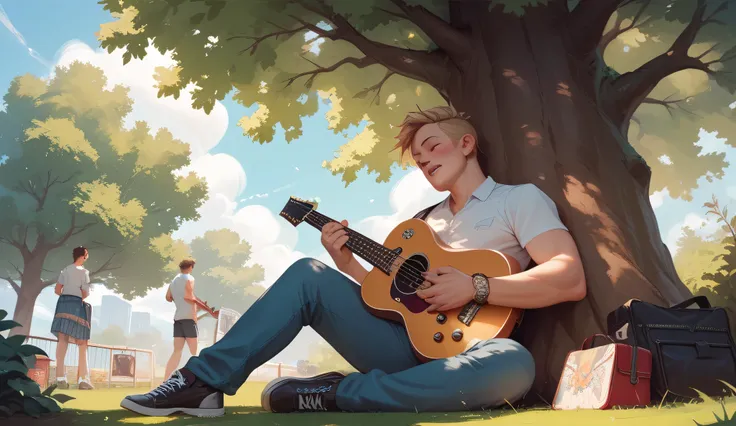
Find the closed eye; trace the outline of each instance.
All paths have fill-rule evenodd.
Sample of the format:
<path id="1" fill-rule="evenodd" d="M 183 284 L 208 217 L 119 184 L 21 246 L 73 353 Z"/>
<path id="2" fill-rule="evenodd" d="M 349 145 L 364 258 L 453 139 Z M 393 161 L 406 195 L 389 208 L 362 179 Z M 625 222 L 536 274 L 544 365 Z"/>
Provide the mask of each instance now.
<path id="1" fill-rule="evenodd" d="M 436 144 L 432 146 L 430 150 L 431 153 L 439 144 Z"/>

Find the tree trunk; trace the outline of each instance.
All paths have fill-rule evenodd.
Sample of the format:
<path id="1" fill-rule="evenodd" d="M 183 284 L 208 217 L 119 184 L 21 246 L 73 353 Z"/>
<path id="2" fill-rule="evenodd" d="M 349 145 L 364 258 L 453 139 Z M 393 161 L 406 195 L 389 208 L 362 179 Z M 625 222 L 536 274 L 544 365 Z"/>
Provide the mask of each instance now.
<path id="1" fill-rule="evenodd" d="M 36 254 L 29 258 L 24 262 L 23 275 L 13 316 L 13 320 L 22 325 L 10 330 L 9 336 L 16 335 L 23 335 L 28 336 L 30 333 L 34 308 L 37 298 L 45 287 L 45 285 L 41 278 L 43 264 L 47 256 L 45 252 L 42 254 Z"/>
<path id="2" fill-rule="evenodd" d="M 588 291 L 585 300 L 526 312 L 518 338 L 534 355 L 537 371 L 532 395 L 551 403 L 567 352 L 579 347 L 588 335 L 607 332 L 606 318 L 609 312 L 632 298 L 667 306 L 692 295 L 677 276 L 669 251 L 663 243 L 649 198 L 649 168 L 643 165 L 633 169 L 631 157 L 624 148 L 625 137 L 606 118 L 596 102 L 594 77 L 589 66 L 573 58 L 562 19 L 549 8 L 529 8 L 522 18 L 502 13 L 498 7 L 489 13 L 485 4 L 477 6 L 468 2 L 452 10 L 453 25 L 468 28 L 475 36 L 471 63 L 462 64 L 463 73 L 450 72 L 446 94 L 457 109 L 467 113 L 479 132 L 482 165 L 495 180 L 507 184 L 534 183 L 555 201 L 562 219 L 575 239 L 584 265 Z"/>

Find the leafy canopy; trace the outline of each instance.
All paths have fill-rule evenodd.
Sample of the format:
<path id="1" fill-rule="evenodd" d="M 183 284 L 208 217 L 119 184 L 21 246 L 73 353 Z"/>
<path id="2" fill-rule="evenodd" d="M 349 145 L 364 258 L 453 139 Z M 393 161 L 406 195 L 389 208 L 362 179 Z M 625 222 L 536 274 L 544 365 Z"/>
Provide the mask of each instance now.
<path id="1" fill-rule="evenodd" d="M 17 292 L 22 284 L 31 286 L 38 291 L 55 281 L 61 269 L 72 262 L 72 248 L 83 244 L 91 251 L 87 265 L 94 282 L 103 282 L 110 288 L 129 298 L 144 295 L 149 288 L 160 286 L 168 276 L 166 265 L 173 254 L 155 243 L 175 230 L 183 220 L 197 219 L 196 210 L 204 200 L 207 185 L 195 175 L 177 176 L 173 172 L 189 164 L 189 145 L 176 139 L 164 128 L 153 134 L 145 122 L 138 122 L 130 129 L 123 127 L 124 118 L 131 112 L 132 102 L 128 95 L 128 89 L 121 86 L 107 87 L 107 79 L 101 70 L 90 65 L 75 62 L 67 68 L 59 67 L 48 83 L 30 74 L 15 78 L 4 98 L 7 109 L 0 112 L 0 150 L 10 158 L 0 167 L 0 262 L 0 277 L 9 279 Z"/>
<path id="2" fill-rule="evenodd" d="M 194 271 L 195 279 L 195 295 L 216 309 L 225 307 L 242 312 L 262 294 L 265 288 L 256 284 L 264 279 L 264 268 L 257 264 L 245 266 L 250 260 L 251 246 L 235 232 L 227 229 L 209 231 L 187 244 L 180 240 L 173 240 L 169 235 L 156 240 L 157 251 L 175 253 L 167 267 L 172 274 L 179 271 L 178 262 L 185 257 L 195 258 L 196 263 Z"/>
<path id="3" fill-rule="evenodd" d="M 320 100 L 330 101 L 331 108 L 326 117 L 330 129 L 339 134 L 364 122 L 368 125 L 323 165 L 348 183 L 355 179 L 357 171 L 365 168 L 381 182 L 389 179 L 392 164 L 404 164 L 393 149 L 398 125 L 408 109 L 432 107 L 447 102 L 434 75 L 441 75 L 456 57 L 486 54 L 480 49 L 466 53 L 477 41 L 469 31 L 452 26 L 449 0 L 191 0 L 101 0 L 116 20 L 102 25 L 98 36 L 104 49 L 125 49 L 124 60 L 143 57 L 149 44 L 162 52 L 172 51 L 177 67 L 158 70 L 159 96 L 176 96 L 190 83 L 197 85 L 192 106 L 209 111 L 234 88 L 234 99 L 246 106 L 258 106 L 253 114 L 238 121 L 245 135 L 260 143 L 272 142 L 277 129 L 282 129 L 288 142 L 301 136 L 303 120 L 317 112 Z M 569 28 L 594 29 L 594 33 L 571 38 L 580 47 L 599 47 L 616 83 L 630 71 L 663 54 L 681 34 L 687 35 L 680 41 L 692 59 L 704 53 L 695 67 L 674 63 L 685 54 L 661 61 L 667 71 L 657 75 L 641 108 L 637 112 L 628 137 L 653 169 L 652 192 L 667 187 L 672 196 L 688 199 L 699 177 L 720 178 L 726 165 L 723 154 L 702 155 L 702 149 L 694 144 L 702 127 L 736 144 L 736 118 L 728 105 L 736 88 L 733 72 L 736 53 L 733 46 L 736 11 L 723 1 L 699 0 L 599 0 L 488 0 L 489 11 L 496 7 L 521 18 L 533 8 L 565 8 Z M 595 26 L 602 16 L 606 28 Z"/>

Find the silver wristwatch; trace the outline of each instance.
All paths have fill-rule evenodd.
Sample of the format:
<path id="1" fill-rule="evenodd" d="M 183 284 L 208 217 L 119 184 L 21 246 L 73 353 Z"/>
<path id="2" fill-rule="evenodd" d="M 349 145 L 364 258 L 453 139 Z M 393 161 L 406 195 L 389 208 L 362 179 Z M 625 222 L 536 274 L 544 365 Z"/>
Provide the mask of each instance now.
<path id="1" fill-rule="evenodd" d="M 475 293 L 473 299 L 476 303 L 481 304 L 486 304 L 489 294 L 489 286 L 488 279 L 485 275 L 478 273 L 472 275 L 472 282 L 475 289 Z"/>

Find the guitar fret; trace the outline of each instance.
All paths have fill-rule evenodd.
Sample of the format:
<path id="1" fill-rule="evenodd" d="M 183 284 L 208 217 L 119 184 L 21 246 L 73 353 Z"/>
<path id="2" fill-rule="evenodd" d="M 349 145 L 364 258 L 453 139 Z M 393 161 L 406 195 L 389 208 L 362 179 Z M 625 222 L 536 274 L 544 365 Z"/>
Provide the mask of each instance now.
<path id="1" fill-rule="evenodd" d="M 349 238 L 346 244 L 354 253 L 363 258 L 386 273 L 390 273 L 392 269 L 391 266 L 397 255 L 383 246 L 355 231 L 348 229 Z M 319 230 L 325 225 L 333 220 L 313 210 L 305 215 L 304 220 Z"/>

